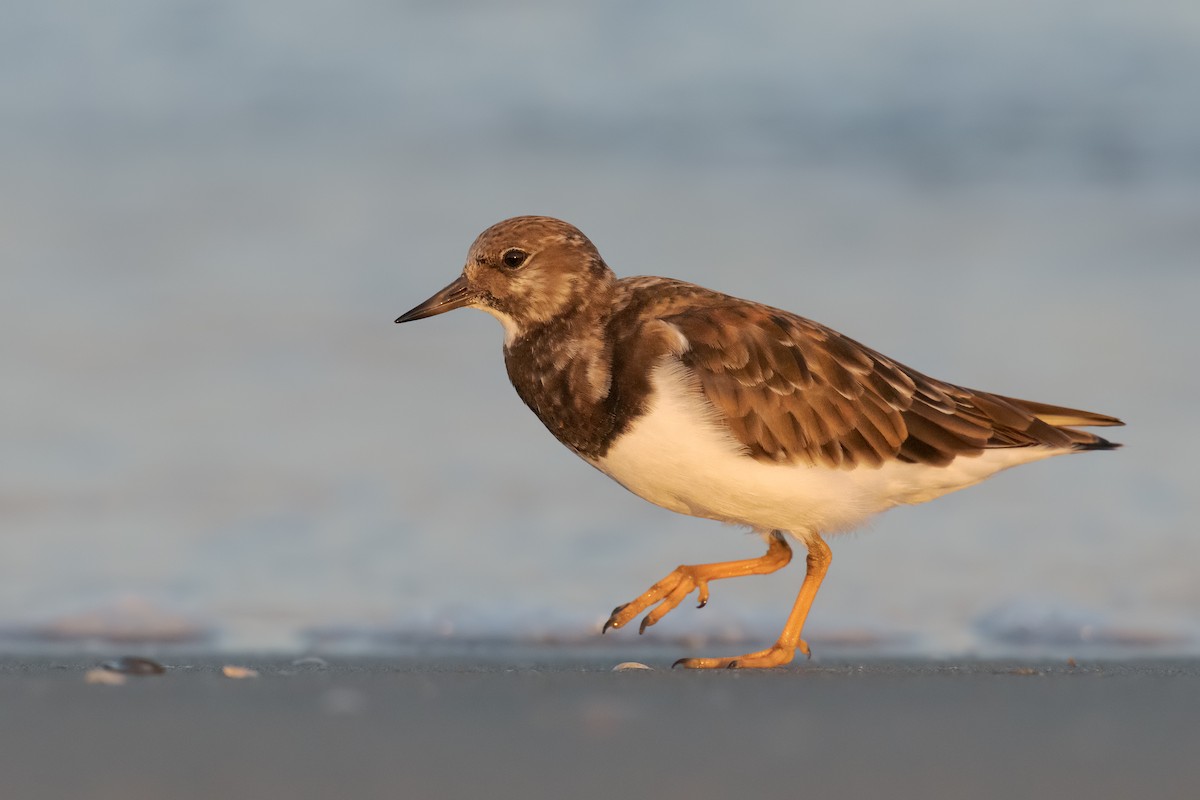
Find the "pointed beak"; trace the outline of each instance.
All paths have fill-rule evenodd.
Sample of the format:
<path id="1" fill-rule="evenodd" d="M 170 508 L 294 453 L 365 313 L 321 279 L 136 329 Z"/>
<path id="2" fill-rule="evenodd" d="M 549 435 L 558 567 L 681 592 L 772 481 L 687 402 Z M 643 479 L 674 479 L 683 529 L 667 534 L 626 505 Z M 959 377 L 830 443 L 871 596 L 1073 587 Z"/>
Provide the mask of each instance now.
<path id="1" fill-rule="evenodd" d="M 422 319 L 440 314 L 471 304 L 479 295 L 469 286 L 465 276 L 460 277 L 425 301 L 397 318 L 395 323 L 402 323 Z"/>

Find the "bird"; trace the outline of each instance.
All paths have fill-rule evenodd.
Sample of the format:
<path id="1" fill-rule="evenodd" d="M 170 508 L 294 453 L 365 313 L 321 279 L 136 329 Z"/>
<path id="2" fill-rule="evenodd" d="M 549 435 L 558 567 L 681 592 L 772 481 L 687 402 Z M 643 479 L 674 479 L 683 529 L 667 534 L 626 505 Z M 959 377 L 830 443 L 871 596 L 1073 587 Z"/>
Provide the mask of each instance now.
<path id="1" fill-rule="evenodd" d="M 618 278 L 581 230 L 552 216 L 517 216 L 488 227 L 472 242 L 461 274 L 447 286 L 396 319 L 396 324 L 417 321 L 463 307 L 481 310 L 495 317 L 503 327 L 505 368 L 518 395 L 562 445 L 633 493 L 670 511 L 745 527 L 761 536 L 768 549 L 761 557 L 715 563 L 680 565 L 638 597 L 613 609 L 600 632 L 623 628 L 644 613 L 638 633 L 657 623 L 694 591 L 700 607 L 707 605 L 711 581 L 776 572 L 792 561 L 792 541 L 806 548 L 806 570 L 796 601 L 775 644 L 737 657 L 682 658 L 673 665 L 692 669 L 781 667 L 811 652 L 801 633 L 832 558 L 826 538 L 849 530 L 891 507 L 922 503 L 978 483 L 1004 469 L 1060 455 L 1120 447 L 1081 427 L 1123 425 L 1117 417 L 979 391 L 932 378 L 817 322 L 783 310 L 674 279 L 649 276 Z"/>

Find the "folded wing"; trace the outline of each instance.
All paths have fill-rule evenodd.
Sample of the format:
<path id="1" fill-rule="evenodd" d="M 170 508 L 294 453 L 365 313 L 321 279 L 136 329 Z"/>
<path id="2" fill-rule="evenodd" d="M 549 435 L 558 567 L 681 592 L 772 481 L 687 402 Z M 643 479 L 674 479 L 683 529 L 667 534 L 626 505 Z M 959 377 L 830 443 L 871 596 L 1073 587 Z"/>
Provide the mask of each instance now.
<path id="1" fill-rule="evenodd" d="M 1095 435 L 1065 425 L 1120 425 L 1113 417 L 995 395 L 932 379 L 817 323 L 789 313 L 730 298 L 731 302 L 662 316 L 687 342 L 677 358 L 693 372 L 704 395 L 726 419 L 731 433 L 756 460 L 820 464 L 837 467 L 876 466 L 890 459 L 938 465 L 991 448 L 1040 446 L 1067 449 L 1103 449 L 1117 446 Z"/>

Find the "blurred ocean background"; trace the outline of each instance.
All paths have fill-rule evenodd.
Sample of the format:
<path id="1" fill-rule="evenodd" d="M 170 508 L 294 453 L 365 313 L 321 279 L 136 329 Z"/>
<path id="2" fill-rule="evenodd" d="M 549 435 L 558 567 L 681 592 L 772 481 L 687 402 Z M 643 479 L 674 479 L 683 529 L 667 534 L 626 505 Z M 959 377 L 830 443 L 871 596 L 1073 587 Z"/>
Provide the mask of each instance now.
<path id="1" fill-rule="evenodd" d="M 763 546 L 739 530 L 658 510 L 596 473 L 549 436 L 506 383 L 497 323 L 465 311 L 397 329 L 391 320 L 457 276 L 469 243 L 481 229 L 512 214 L 547 213 L 578 224 L 619 274 L 666 274 L 789 309 L 826 323 L 923 371 L 968 386 L 1120 415 L 1130 426 L 1109 431 L 1126 449 L 1034 464 L 925 506 L 894 511 L 833 542 L 834 561 L 809 623 L 812 644 L 928 655 L 999 652 L 1200 651 L 1200 492 L 1196 488 L 1200 377 L 1200 5 L 1179 1 L 1036 0 L 809 3 L 317 2 L 16 2 L 0 13 L 0 648 L 175 641 L 238 649 L 384 648 L 405 638 L 594 641 L 602 619 L 678 564 L 758 555 Z M 705 611 L 683 605 L 642 639 L 774 639 L 803 576 L 797 564 L 775 576 L 717 583 Z M 606 646 L 631 648 L 638 638 L 631 630 L 604 637 Z"/>

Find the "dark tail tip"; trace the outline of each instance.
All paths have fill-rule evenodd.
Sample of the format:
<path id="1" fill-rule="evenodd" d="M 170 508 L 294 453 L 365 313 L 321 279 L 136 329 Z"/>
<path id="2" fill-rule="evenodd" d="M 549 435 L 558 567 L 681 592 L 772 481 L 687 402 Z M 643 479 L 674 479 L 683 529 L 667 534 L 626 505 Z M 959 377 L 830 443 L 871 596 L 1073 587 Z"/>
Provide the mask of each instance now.
<path id="1" fill-rule="evenodd" d="M 1093 442 L 1083 442 L 1075 444 L 1074 449 L 1082 451 L 1095 451 L 1114 450 L 1123 447 L 1123 443 L 1114 442 L 1098 437 L 1094 437 L 1097 439 Z"/>

